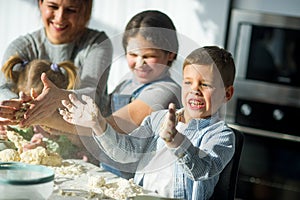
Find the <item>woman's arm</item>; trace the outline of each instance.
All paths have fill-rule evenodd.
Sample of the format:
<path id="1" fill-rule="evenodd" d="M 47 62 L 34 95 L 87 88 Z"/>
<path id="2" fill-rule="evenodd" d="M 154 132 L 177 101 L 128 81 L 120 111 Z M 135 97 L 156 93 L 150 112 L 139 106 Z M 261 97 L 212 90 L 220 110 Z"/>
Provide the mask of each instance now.
<path id="1" fill-rule="evenodd" d="M 80 79 L 79 87 L 75 87 L 76 89 L 71 91 L 62 89 L 53 89 L 53 87 L 49 87 L 49 85 L 42 76 L 42 80 L 45 86 L 42 92 L 32 103 L 32 105 L 25 115 L 24 125 L 28 126 L 35 123 L 36 119 L 41 119 L 47 117 L 48 114 L 51 114 L 61 107 L 61 100 L 66 99 L 70 93 L 82 94 L 86 93 L 91 96 L 96 100 L 98 100 L 98 104 L 101 104 L 101 100 L 105 99 L 107 82 L 112 56 L 112 46 L 110 41 L 106 35 L 102 32 L 88 32 L 89 39 L 84 40 L 79 42 L 79 47 L 81 50 L 77 52 L 76 48 L 72 54 L 74 54 L 75 58 L 68 58 L 70 59 L 74 59 L 74 63 L 79 67 L 78 75 Z M 57 59 L 63 59 L 61 58 L 54 58 Z"/>
<path id="2" fill-rule="evenodd" d="M 69 94 L 72 92 L 70 91 L 69 91 L 57 88 L 47 77 L 45 73 L 41 74 L 41 79 L 44 85 L 44 87 L 42 93 L 30 102 L 31 105 L 24 115 L 24 120 L 21 121 L 20 124 L 22 126 L 38 125 L 40 121 L 41 122 L 50 116 L 52 116 L 55 111 L 57 111 L 58 108 L 62 107 L 61 100 L 63 99 L 67 99 Z"/>

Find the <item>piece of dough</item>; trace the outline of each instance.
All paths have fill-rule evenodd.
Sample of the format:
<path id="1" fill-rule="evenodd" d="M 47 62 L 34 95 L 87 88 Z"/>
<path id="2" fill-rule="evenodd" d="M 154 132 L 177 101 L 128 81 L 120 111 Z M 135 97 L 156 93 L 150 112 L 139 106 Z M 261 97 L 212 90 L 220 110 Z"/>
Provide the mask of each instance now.
<path id="1" fill-rule="evenodd" d="M 12 149 L 5 149 L 1 151 L 0 152 L 0 161 L 3 162 L 16 162 L 20 161 L 20 157 L 18 152 L 16 150 Z"/>

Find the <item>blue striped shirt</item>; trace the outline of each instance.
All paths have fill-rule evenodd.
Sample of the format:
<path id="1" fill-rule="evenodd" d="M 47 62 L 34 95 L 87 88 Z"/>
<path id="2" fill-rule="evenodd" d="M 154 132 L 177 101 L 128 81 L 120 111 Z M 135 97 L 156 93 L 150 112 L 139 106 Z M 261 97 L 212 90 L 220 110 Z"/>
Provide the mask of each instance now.
<path id="1" fill-rule="evenodd" d="M 220 173 L 233 156 L 234 150 L 234 143 L 235 139 L 232 131 L 217 114 L 207 119 L 193 119 L 187 124 L 185 129 L 181 132 L 185 138 L 181 145 L 176 148 L 167 148 L 177 159 L 172 163 L 173 175 L 172 179 L 173 181 L 172 193 L 173 195 L 169 197 L 191 200 L 201 200 L 208 199 L 212 194 Z M 153 113 L 144 119 L 140 127 L 135 130 L 129 135 L 120 134 L 116 133 L 112 127 L 108 126 L 107 130 L 100 136 L 93 135 L 100 147 L 113 159 L 121 163 L 134 162 L 138 162 L 138 169 L 145 169 L 150 162 L 156 162 L 153 159 L 155 152 L 167 147 L 159 136 L 159 133 L 164 122 L 168 110 L 153 112 Z M 134 179 L 135 183 L 142 185 L 143 177 L 147 176 L 147 172 L 143 173 L 136 173 Z M 154 184 L 163 180 L 155 180 Z"/>

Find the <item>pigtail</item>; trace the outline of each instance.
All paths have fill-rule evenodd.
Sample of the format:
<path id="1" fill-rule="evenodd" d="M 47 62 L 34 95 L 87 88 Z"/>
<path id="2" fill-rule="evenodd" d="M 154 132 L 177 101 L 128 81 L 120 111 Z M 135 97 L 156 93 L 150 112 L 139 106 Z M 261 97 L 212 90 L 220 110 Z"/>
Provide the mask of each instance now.
<path id="1" fill-rule="evenodd" d="M 66 89 L 73 89 L 73 88 L 78 86 L 79 82 L 79 81 L 77 77 L 77 69 L 78 69 L 72 62 L 68 61 L 64 61 L 64 62 L 59 63 L 59 66 L 63 68 L 66 72 L 68 76 L 68 85 Z"/>
<path id="2" fill-rule="evenodd" d="M 17 83 L 19 78 L 20 73 L 19 71 L 15 71 L 13 70 L 14 66 L 18 64 L 25 65 L 28 63 L 26 62 L 24 62 L 22 58 L 20 56 L 16 55 L 12 56 L 11 56 L 4 64 L 2 68 L 2 72 L 4 73 L 6 79 L 7 79 L 13 82 L 13 83 Z"/>

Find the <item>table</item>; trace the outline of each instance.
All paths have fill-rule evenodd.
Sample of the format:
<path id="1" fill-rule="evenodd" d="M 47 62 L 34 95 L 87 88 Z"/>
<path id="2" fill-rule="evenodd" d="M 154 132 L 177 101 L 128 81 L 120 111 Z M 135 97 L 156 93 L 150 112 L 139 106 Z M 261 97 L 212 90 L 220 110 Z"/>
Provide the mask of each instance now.
<path id="1" fill-rule="evenodd" d="M 49 200 L 79 200 L 88 199 L 92 200 L 103 199 L 115 199 L 126 200 L 130 196 L 135 195 L 146 194 L 150 194 L 139 186 L 135 185 L 132 180 L 124 179 L 104 170 L 101 168 L 90 163 L 85 162 L 81 160 L 63 160 L 64 165 L 61 167 L 52 167 L 55 171 L 54 190 Z"/>

